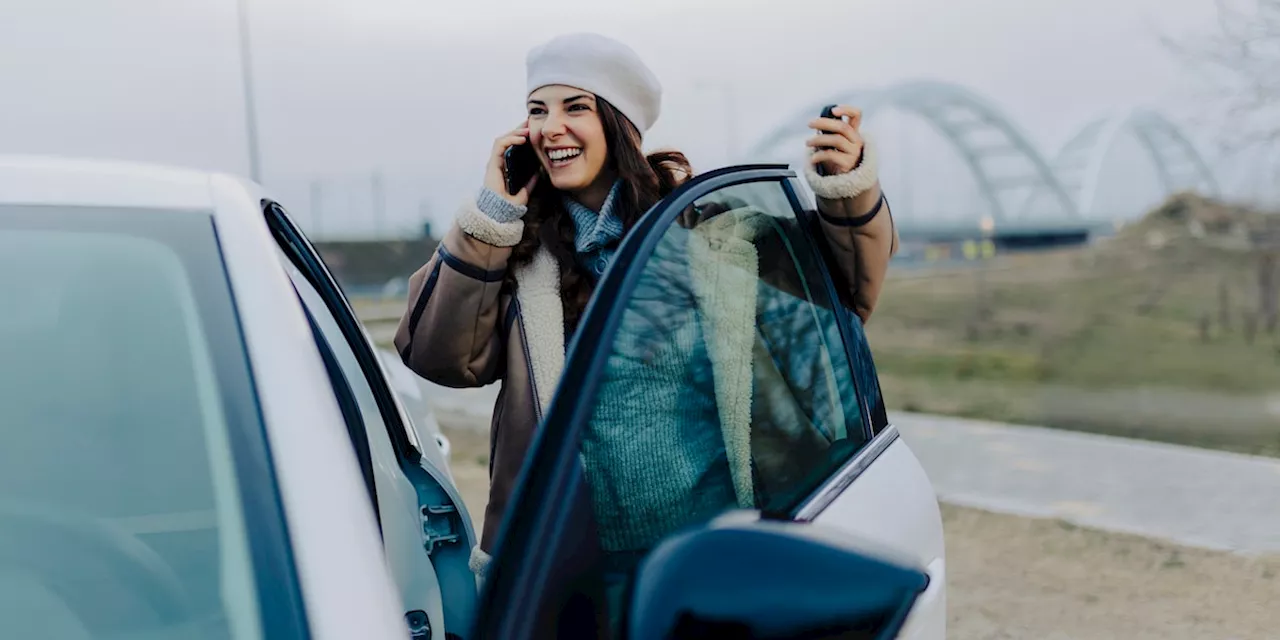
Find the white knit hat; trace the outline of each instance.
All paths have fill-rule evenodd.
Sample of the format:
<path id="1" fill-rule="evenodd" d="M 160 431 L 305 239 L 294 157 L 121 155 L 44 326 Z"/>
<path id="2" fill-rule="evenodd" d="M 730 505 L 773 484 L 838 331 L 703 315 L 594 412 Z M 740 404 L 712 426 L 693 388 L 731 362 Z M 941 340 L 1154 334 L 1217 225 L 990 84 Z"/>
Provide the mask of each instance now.
<path id="1" fill-rule="evenodd" d="M 625 44 L 601 35 L 588 33 L 577 33 L 559 36 L 529 51 L 527 58 L 527 84 L 529 93 L 547 85 L 565 85 L 588 91 L 612 104 L 644 134 L 659 118 L 662 89 L 656 77 L 645 65 L 634 51 Z"/>

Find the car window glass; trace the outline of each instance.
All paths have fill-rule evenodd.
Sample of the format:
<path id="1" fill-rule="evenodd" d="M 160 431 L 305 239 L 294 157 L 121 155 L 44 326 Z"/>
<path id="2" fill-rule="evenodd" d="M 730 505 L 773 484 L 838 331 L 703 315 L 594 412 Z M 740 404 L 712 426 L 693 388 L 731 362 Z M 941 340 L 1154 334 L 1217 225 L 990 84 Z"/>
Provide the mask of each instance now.
<path id="1" fill-rule="evenodd" d="M 0 209 L 0 294 L 7 306 L 0 318 L 0 524 L 0 625 L 1 637 L 262 637 L 257 595 L 275 586 L 256 583 L 247 526 L 264 526 L 245 511 L 232 434 L 242 416 L 231 390 L 249 388 L 250 375 L 209 217 L 177 212 L 14 210 Z M 273 485 L 254 481 L 252 490 L 269 496 Z M 25 218 L 30 223 L 14 228 L 8 222 Z"/>
<path id="2" fill-rule="evenodd" d="M 888 424 L 882 389 L 877 375 L 870 345 L 864 330 L 864 326 L 861 320 L 856 314 L 851 312 L 844 314 L 849 320 L 850 343 L 853 360 L 853 367 L 856 384 L 870 418 L 871 431 L 873 435 L 879 434 Z"/>
<path id="3" fill-rule="evenodd" d="M 785 513 L 810 494 L 865 442 L 861 408 L 819 255 L 806 237 L 779 182 L 761 182 L 728 187 L 702 198 L 662 233 L 656 249 L 643 266 L 612 345 L 580 451 L 604 550 L 625 554 L 646 551 L 669 533 L 739 506 Z"/>

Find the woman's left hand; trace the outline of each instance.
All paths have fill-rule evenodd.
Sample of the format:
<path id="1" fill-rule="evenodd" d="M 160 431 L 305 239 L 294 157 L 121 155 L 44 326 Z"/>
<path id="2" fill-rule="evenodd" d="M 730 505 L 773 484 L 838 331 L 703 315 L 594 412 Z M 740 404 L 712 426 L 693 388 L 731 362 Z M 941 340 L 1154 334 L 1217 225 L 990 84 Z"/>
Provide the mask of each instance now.
<path id="1" fill-rule="evenodd" d="M 810 163 L 816 167 L 821 165 L 827 176 L 847 173 L 857 168 L 863 157 L 864 141 L 859 130 L 861 124 L 862 114 L 861 110 L 849 106 L 841 105 L 833 109 L 833 113 L 837 118 L 815 118 L 808 125 L 819 133 L 806 141 L 806 145 L 818 150 L 810 156 Z"/>

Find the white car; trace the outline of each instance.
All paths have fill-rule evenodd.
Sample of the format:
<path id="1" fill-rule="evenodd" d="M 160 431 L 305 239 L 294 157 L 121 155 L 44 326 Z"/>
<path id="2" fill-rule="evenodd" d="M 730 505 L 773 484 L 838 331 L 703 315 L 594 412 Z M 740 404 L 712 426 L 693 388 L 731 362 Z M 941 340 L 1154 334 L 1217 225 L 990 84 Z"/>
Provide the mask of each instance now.
<path id="1" fill-rule="evenodd" d="M 379 349 L 378 353 L 388 377 L 388 383 L 398 396 L 411 418 L 419 440 L 427 439 L 434 440 L 446 462 L 451 458 L 451 443 L 447 436 L 443 434 L 430 403 L 424 396 L 420 378 L 407 367 L 396 353 L 385 349 Z"/>
<path id="2" fill-rule="evenodd" d="M 0 158 L 0 489 L 0 638 L 464 639 L 569 637 L 594 626 L 604 601 L 589 598 L 592 572 L 578 444 L 595 403 L 609 400 L 601 382 L 625 314 L 643 309 L 648 265 L 670 266 L 670 256 L 655 254 L 665 235 L 685 233 L 676 216 L 697 203 L 744 201 L 780 220 L 812 224 L 812 201 L 799 195 L 794 173 L 780 166 L 734 167 L 697 177 L 648 213 L 621 248 L 584 319 L 512 502 L 486 579 L 478 582 L 467 564 L 477 537 L 439 446 L 420 439 L 368 336 L 306 238 L 262 187 L 225 175 L 127 164 L 54 159 Z M 945 566 L 939 507 L 922 468 L 885 416 L 869 351 L 856 317 L 839 305 L 815 244 L 795 235 L 784 237 L 805 294 L 787 313 L 803 348 L 815 346 L 813 380 L 786 380 L 761 392 L 794 394 L 812 424 L 793 460 L 784 446 L 776 463 L 800 465 L 793 484 L 771 487 L 769 505 L 733 511 L 668 537 L 640 564 L 621 609 L 626 638 L 691 637 L 722 632 L 774 638 L 807 637 L 820 628 L 854 637 L 940 639 L 945 635 Z"/>

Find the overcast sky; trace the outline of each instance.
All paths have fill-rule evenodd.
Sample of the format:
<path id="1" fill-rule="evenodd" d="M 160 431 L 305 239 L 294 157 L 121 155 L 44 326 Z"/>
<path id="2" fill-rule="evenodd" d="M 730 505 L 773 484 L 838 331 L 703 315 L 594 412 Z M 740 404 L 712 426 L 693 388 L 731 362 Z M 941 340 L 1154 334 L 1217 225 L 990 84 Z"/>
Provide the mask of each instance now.
<path id="1" fill-rule="evenodd" d="M 466 0 L 249 0 L 265 183 L 314 231 L 309 184 L 320 179 L 324 232 L 369 229 L 370 174 L 381 170 L 387 190 L 387 228 L 411 226 L 424 199 L 438 225 L 448 221 L 458 200 L 478 186 L 491 139 L 518 123 L 523 114 L 525 51 L 559 32 L 593 30 L 617 37 L 635 47 L 666 86 L 663 117 L 646 142 L 681 147 L 700 169 L 724 164 L 731 133 L 741 149 L 800 108 L 847 90 L 924 78 L 957 83 L 986 96 L 1049 153 L 1085 122 L 1109 111 L 1151 104 L 1184 121 L 1201 111 L 1185 69 L 1160 44 L 1157 36 L 1202 33 L 1211 28 L 1213 0 L 715 0 Z M 247 173 L 235 0 L 6 0 L 0 10 L 0 152 L 112 157 Z M 1210 152 L 1210 135 L 1192 126 L 1191 134 Z M 929 182 L 918 168 L 911 183 Z M 888 154 L 902 133 L 883 143 Z"/>

